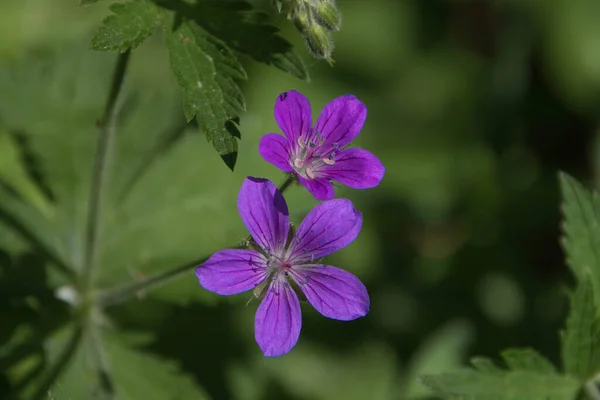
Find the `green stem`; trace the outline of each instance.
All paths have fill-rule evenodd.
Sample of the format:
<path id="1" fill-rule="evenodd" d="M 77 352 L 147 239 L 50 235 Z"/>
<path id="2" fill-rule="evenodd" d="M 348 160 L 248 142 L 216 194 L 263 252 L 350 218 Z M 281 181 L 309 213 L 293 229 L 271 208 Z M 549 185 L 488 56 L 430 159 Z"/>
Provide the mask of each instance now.
<path id="1" fill-rule="evenodd" d="M 123 303 L 131 298 L 149 290 L 162 286 L 183 274 L 188 273 L 195 267 L 205 262 L 209 257 L 204 258 L 193 262 L 155 275 L 141 280 L 101 291 L 96 298 L 96 303 L 101 307 L 105 307 Z M 282 193 L 286 191 L 296 179 L 296 175 L 290 174 L 278 189 Z M 236 246 L 233 248 L 243 248 L 243 246 Z M 251 239 L 250 235 L 245 242 Z"/>
<path id="2" fill-rule="evenodd" d="M 294 174 L 290 174 L 284 182 L 280 185 L 279 190 L 282 194 L 286 191 L 291 184 L 296 180 L 296 175 Z"/>
<path id="3" fill-rule="evenodd" d="M 112 288 L 107 289 L 99 293 L 96 302 L 102 307 L 110 306 L 122 303 L 151 289 L 157 288 L 167 283 L 185 273 L 189 273 L 193 268 L 205 262 L 209 258 L 205 258 L 193 262 L 155 275 L 141 280 Z"/>
<path id="4" fill-rule="evenodd" d="M 81 289 L 82 293 L 86 293 L 91 286 L 93 278 L 93 272 L 95 264 L 96 243 L 98 234 L 102 195 L 103 188 L 106 176 L 106 168 L 110 147 L 110 142 L 115 130 L 115 124 L 118 111 L 118 101 L 122 88 L 130 56 L 130 49 L 119 54 L 113 74 L 111 86 L 103 115 L 98 125 L 99 129 L 99 133 L 92 174 L 91 189 L 89 203 L 84 258 L 84 262 L 82 274 Z"/>

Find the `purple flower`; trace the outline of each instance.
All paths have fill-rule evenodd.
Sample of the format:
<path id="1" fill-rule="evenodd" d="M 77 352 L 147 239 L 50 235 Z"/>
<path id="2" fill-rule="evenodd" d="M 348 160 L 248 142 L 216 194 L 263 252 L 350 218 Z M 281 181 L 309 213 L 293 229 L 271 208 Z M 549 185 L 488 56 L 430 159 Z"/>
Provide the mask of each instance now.
<path id="1" fill-rule="evenodd" d="M 296 90 L 279 94 L 274 110 L 275 118 L 285 137 L 271 133 L 262 137 L 259 146 L 259 151 L 263 158 L 285 172 L 296 173 L 300 182 L 319 200 L 328 200 L 334 198 L 334 190 L 331 181 L 336 181 L 353 188 L 360 189 L 372 188 L 378 185 L 384 176 L 385 168 L 377 157 L 365 150 L 358 148 L 345 148 L 359 133 L 365 121 L 367 112 L 365 105 L 354 96 L 346 95 L 337 98 L 327 104 L 321 113 L 314 128 L 312 126 L 311 108 L 308 99 Z"/>
<path id="2" fill-rule="evenodd" d="M 244 223 L 262 251 L 231 249 L 216 252 L 203 264 L 197 267 L 196 274 L 201 285 L 206 289 L 221 295 L 231 295 L 258 288 L 267 292 L 255 315 L 255 339 L 266 357 L 280 356 L 290 351 L 298 341 L 301 328 L 300 301 L 293 286 L 298 287 L 317 311 L 329 318 L 346 321 L 365 316 L 369 309 L 370 301 L 366 288 L 356 276 L 338 268 L 319 263 L 319 259 L 347 246 L 358 236 L 362 225 L 362 216 L 347 199 L 337 199 L 321 203 L 311 210 L 290 239 L 290 225 L 288 209 L 285 200 L 273 183 L 267 180 L 249 177 L 245 181 L 238 196 L 238 209 Z"/>

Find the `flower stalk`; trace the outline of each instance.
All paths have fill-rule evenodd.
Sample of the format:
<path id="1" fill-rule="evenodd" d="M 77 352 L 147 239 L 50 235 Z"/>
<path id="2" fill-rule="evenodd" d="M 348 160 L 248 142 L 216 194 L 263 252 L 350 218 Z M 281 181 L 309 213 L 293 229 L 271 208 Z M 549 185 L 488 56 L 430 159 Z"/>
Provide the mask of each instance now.
<path id="1" fill-rule="evenodd" d="M 118 102 L 124 81 L 130 57 L 130 49 L 119 54 L 114 70 L 109 94 L 103 115 L 98 124 L 99 134 L 93 168 L 88 213 L 84 255 L 80 285 L 81 294 L 87 293 L 92 286 L 93 275 L 96 264 L 96 252 L 100 215 L 102 204 L 103 188 L 105 183 L 107 162 L 109 156 L 110 144 L 115 128 L 116 117 L 118 113 Z"/>

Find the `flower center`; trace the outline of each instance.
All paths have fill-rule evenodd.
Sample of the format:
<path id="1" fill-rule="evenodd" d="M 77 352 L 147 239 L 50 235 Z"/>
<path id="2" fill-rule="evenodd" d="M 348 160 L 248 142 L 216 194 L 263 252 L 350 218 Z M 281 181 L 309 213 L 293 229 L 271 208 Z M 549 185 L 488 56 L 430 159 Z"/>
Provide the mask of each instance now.
<path id="1" fill-rule="evenodd" d="M 302 136 L 298 138 L 297 143 L 298 145 L 291 155 L 290 164 L 299 175 L 306 179 L 313 179 L 318 176 L 319 170 L 325 165 L 335 165 L 336 150 L 338 149 L 338 144 L 334 143 L 330 148 L 322 148 L 326 140 L 319 132 L 315 130 L 316 134 L 314 135 L 309 134 L 308 140 Z"/>

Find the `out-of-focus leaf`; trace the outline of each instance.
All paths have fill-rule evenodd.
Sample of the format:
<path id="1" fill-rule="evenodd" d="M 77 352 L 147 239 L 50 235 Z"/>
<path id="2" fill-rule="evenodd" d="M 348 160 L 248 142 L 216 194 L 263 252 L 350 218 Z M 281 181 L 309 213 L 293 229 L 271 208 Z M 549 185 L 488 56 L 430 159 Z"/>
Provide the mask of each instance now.
<path id="1" fill-rule="evenodd" d="M 440 373 L 457 368 L 462 360 L 464 353 L 466 347 L 472 338 L 472 329 L 470 325 L 463 321 L 457 321 L 449 324 L 433 334 L 422 343 L 420 348 L 410 361 L 409 372 L 406 382 L 406 398 L 410 399 L 426 397 L 430 392 L 418 381 L 418 377 L 427 374 L 431 374 Z"/>
<path id="2" fill-rule="evenodd" d="M 96 254 L 97 270 L 95 286 L 99 288 L 132 282 L 162 271 L 189 264 L 191 273 L 181 278 L 187 280 L 185 294 L 174 288 L 165 289 L 163 298 L 177 298 L 177 302 L 185 302 L 197 292 L 199 298 L 206 297 L 193 274 L 193 264 L 221 248 L 232 246 L 247 234 L 237 212 L 236 198 L 243 175 L 232 174 L 220 164 L 218 158 L 202 137 L 187 126 L 181 114 L 177 87 L 166 89 L 162 87 L 154 91 L 145 89 L 142 93 L 132 90 L 124 102 L 116 133 L 112 139 L 103 189 Z M 105 53 L 73 51 L 56 55 L 62 62 L 35 59 L 25 61 L 12 70 L 0 69 L 0 90 L 8 96 L 0 96 L 0 119 L 13 131 L 22 132 L 37 161 L 41 175 L 54 199 L 54 211 L 50 218 L 45 218 L 13 194 L 0 188 L 0 206 L 31 233 L 31 241 L 36 241 L 51 249 L 55 258 L 78 270 L 83 268 L 83 243 L 94 152 L 98 133 L 95 121 L 102 114 L 103 102 L 114 57 Z M 255 155 L 256 163 L 264 164 Z"/>
<path id="3" fill-rule="evenodd" d="M 562 210 L 564 218 L 562 225 L 564 235 L 562 243 L 567 255 L 567 262 L 579 282 L 585 279 L 584 274 L 590 273 L 591 281 L 594 286 L 593 291 L 595 295 L 595 304 L 600 304 L 600 257 L 600 221 L 598 217 L 600 213 L 600 198 L 597 193 L 591 193 L 573 178 L 562 172 L 559 176 L 563 199 Z"/>
<path id="4" fill-rule="evenodd" d="M 6 184 L 20 195 L 24 200 L 30 204 L 46 217 L 50 217 L 52 211 L 51 206 L 39 188 L 30 178 L 27 171 L 21 151 L 13 136 L 7 132 L 0 129 L 0 180 Z"/>
<path id="5" fill-rule="evenodd" d="M 102 0 L 80 0 L 80 5 L 86 5 L 95 3 L 100 1 L 104 1 Z"/>
<path id="6" fill-rule="evenodd" d="M 473 367 L 477 370 L 483 372 L 495 373 L 496 372 L 501 372 L 501 369 L 490 359 L 486 357 L 480 356 L 475 356 L 470 361 Z"/>
<path id="7" fill-rule="evenodd" d="M 551 374 L 556 373 L 556 368 L 551 362 L 534 350 L 530 348 L 525 348 L 521 349 L 509 349 L 502 351 L 501 355 L 510 370 L 515 370 L 537 372 L 544 374 Z"/>
<path id="8" fill-rule="evenodd" d="M 562 334 L 562 356 L 565 373 L 583 379 L 588 379 L 594 374 L 600 372 L 600 328 L 597 311 L 594 300 L 593 286 L 589 279 L 589 275 L 585 274 L 584 279 L 580 281 L 579 285 L 572 298 L 570 314 L 567 320 L 565 331 Z"/>
<path id="9" fill-rule="evenodd" d="M 91 41 L 90 47 L 95 50 L 117 50 L 121 52 L 138 47 L 144 40 L 150 37 L 160 22 L 162 14 L 160 10 L 155 4 L 148 0 L 138 0 L 128 3 L 115 3 L 108 8 L 116 15 L 111 15 L 105 18 L 102 25 L 96 32 Z"/>
<path id="10" fill-rule="evenodd" d="M 260 358 L 253 370 L 259 380 L 265 370 L 275 377 L 286 389 L 297 397 L 302 398 L 330 400 L 360 400 L 364 399 L 377 400 L 389 399 L 397 389 L 397 370 L 396 361 L 385 345 L 374 343 L 369 343 L 344 356 L 340 356 L 317 346 L 304 345 L 284 357 L 273 359 Z"/>
<path id="11" fill-rule="evenodd" d="M 10 213 L 35 236 L 37 241 L 46 243 L 63 263 L 76 269 L 81 268 L 83 261 L 83 241 L 87 216 L 87 202 L 89 195 L 93 156 L 97 134 L 96 120 L 102 113 L 108 85 L 113 57 L 100 53 L 89 52 L 84 56 L 74 49 L 53 56 L 26 58 L 12 68 L 0 68 L 0 91 L 6 95 L 0 96 L 0 119 L 10 131 L 20 133 L 25 139 L 38 165 L 42 178 L 53 198 L 55 206 L 52 216 L 46 219 L 38 218 L 34 220 L 16 208 L 23 208 L 26 203 L 18 204 L 9 203 L 0 191 L 2 207 L 10 206 L 14 208 Z"/>
<path id="12" fill-rule="evenodd" d="M 192 22 L 183 21 L 175 28 L 168 27 L 165 32 L 172 68 L 184 93 L 184 112 L 188 121 L 195 117 L 202 130 L 230 169 L 234 168 L 237 156 L 237 138 L 241 137 L 235 123 L 241 112 L 245 111 L 245 100 L 234 79 L 246 79 L 246 74 L 238 60 L 223 42 Z"/>
<path id="13" fill-rule="evenodd" d="M 466 371 L 421 377 L 422 381 L 436 394 L 445 399 L 496 400 L 513 400 L 517 399 L 538 400 L 575 400 L 579 389 L 580 383 L 573 378 L 554 374 L 545 374 L 528 371 L 517 370 L 497 373 L 470 371 Z"/>
<path id="14" fill-rule="evenodd" d="M 130 400 L 146 399 L 151 400 L 200 400 L 208 398 L 194 380 L 178 369 L 174 363 L 134 349 L 124 344 L 113 334 L 106 334 L 104 338 L 93 337 L 100 332 L 88 332 L 68 366 L 49 392 L 57 399 L 68 399 L 66 398 L 105 400 L 113 399 Z"/>
<path id="15" fill-rule="evenodd" d="M 107 335 L 105 342 L 107 354 L 107 360 L 114 382 L 115 390 L 121 400 L 137 400 L 141 399 L 154 400 L 201 400 L 209 398 L 191 377 L 179 369 L 175 363 L 129 347 L 120 342 L 117 338 Z"/>

